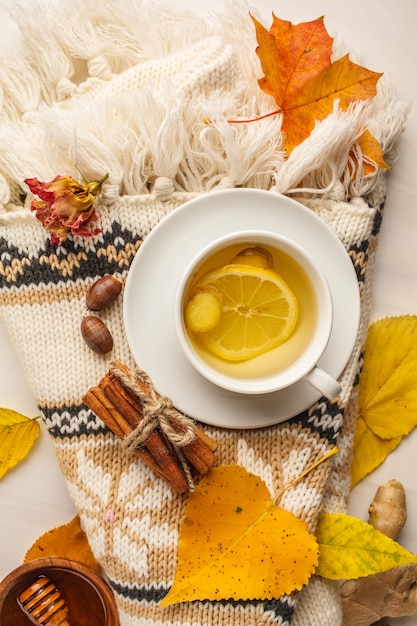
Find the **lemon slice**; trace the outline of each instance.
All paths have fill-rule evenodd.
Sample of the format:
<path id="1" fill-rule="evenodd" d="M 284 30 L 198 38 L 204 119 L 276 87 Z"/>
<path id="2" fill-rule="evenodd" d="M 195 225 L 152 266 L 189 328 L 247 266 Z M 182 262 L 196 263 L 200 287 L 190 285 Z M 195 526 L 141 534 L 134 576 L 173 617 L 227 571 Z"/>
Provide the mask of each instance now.
<path id="1" fill-rule="evenodd" d="M 208 350 L 228 361 L 242 361 L 261 354 L 281 344 L 293 333 L 298 317 L 298 303 L 293 291 L 286 282 L 271 269 L 247 265 L 229 264 L 203 276 L 196 285 L 200 291 L 212 292 L 213 288 L 222 295 L 222 314 L 210 330 L 199 335 L 199 339 Z"/>

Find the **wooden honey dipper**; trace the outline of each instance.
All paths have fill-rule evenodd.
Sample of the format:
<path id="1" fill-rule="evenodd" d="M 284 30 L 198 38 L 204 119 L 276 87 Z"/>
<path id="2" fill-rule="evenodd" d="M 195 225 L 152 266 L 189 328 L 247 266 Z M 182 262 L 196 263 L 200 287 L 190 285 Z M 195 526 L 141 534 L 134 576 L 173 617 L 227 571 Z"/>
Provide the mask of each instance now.
<path id="1" fill-rule="evenodd" d="M 65 600 L 58 588 L 50 579 L 43 575 L 41 575 L 18 596 L 18 603 L 23 611 L 31 620 L 35 624 L 41 626 L 71 626 L 68 620 L 68 608 Z"/>

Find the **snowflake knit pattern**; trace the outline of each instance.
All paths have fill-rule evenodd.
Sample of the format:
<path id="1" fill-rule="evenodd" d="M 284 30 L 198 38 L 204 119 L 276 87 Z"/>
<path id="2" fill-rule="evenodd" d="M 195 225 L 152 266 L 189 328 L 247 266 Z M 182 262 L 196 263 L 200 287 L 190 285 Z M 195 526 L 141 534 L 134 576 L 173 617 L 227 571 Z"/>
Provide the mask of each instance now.
<path id="1" fill-rule="evenodd" d="M 365 180 L 332 179 L 366 118 L 390 160 L 408 108 L 395 100 L 390 86 L 382 86 L 374 104 L 342 113 L 336 110 L 289 159 L 283 150 L 279 116 L 258 124 L 229 126 L 222 121 L 232 114 L 250 117 L 271 109 L 272 99 L 259 90 L 254 34 L 246 5 L 240 1 L 210 22 L 157 4 L 134 4 L 126 0 L 97 3 L 75 0 L 68 15 L 65 2 L 55 3 L 42 16 L 43 41 L 28 49 L 22 62 L 5 56 L 1 76 L 4 100 L 0 121 L 0 136 L 4 149 L 0 158 L 0 318 L 10 336 L 55 447 L 57 458 L 91 547 L 116 597 L 122 626 L 257 625 L 337 626 L 342 620 L 337 584 L 314 577 L 300 593 L 264 601 L 197 601 L 160 608 L 159 603 L 173 583 L 180 526 L 188 496 L 176 494 L 117 439 L 81 400 L 86 391 L 97 384 L 108 368 L 107 361 L 90 351 L 81 338 L 80 321 L 86 313 L 85 296 L 91 283 L 108 273 L 124 281 L 140 244 L 163 218 L 200 194 L 239 186 L 289 194 L 297 186 L 308 190 L 294 196 L 327 223 L 341 240 L 355 268 L 361 302 L 360 326 L 351 357 L 340 379 L 342 393 L 333 401 L 322 398 L 299 415 L 277 425 L 259 429 L 226 429 L 199 424 L 217 443 L 219 464 L 238 464 L 264 479 L 272 496 L 336 445 L 341 452 L 316 468 L 283 494 L 280 505 L 305 521 L 313 533 L 320 511 L 347 511 L 352 438 L 355 424 L 357 389 L 371 306 L 374 262 L 385 194 L 385 173 L 377 172 Z M 49 181 L 58 174 L 77 176 L 77 167 L 89 181 L 110 173 L 97 204 L 101 234 L 89 239 L 70 236 L 60 245 L 52 245 L 46 232 L 21 198 L 27 191 L 21 182 L 29 176 Z M 113 334 L 113 356 L 134 369 L 135 364 L 123 329 L 123 296 L 99 315 Z M 40 23 L 36 8 L 13 13 L 24 34 Z M 88 76 L 84 81 L 74 79 L 74 68 L 82 60 Z M 334 138 L 334 124 L 346 124 L 345 135 Z M 98 24 L 110 24 L 123 40 L 111 38 L 111 28 L 97 28 Z M 38 73 L 27 74 L 27 67 L 39 67 Z M 66 23 L 65 34 L 55 26 Z"/>

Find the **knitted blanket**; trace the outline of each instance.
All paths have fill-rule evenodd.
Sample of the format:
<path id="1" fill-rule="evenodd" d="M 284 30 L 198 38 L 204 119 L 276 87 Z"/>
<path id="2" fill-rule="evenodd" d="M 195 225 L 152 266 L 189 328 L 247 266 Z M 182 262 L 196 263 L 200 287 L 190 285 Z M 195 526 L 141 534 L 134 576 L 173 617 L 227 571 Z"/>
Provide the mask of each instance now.
<path id="1" fill-rule="evenodd" d="M 57 458 L 93 551 L 115 595 L 122 625 L 272 625 L 337 626 L 342 620 L 337 585 L 314 576 L 300 593 L 264 601 L 189 602 L 161 608 L 159 604 L 174 580 L 179 531 L 188 496 L 175 494 L 163 481 L 137 459 L 82 401 L 83 395 L 105 375 L 109 362 L 88 349 L 80 335 L 80 321 L 86 312 L 85 295 L 90 285 L 106 273 L 125 281 L 137 249 L 157 223 L 188 200 L 214 190 L 237 187 L 257 188 L 294 196 L 330 226 L 343 243 L 356 271 L 361 301 L 361 318 L 355 346 L 340 380 L 343 392 L 333 401 L 322 398 L 300 414 L 279 424 L 258 429 L 229 429 L 199 424 L 217 443 L 219 464 L 238 464 L 264 479 L 272 496 L 337 444 L 340 452 L 284 492 L 279 504 L 306 522 L 313 533 L 320 511 L 346 511 L 349 492 L 349 470 L 356 411 L 356 391 L 371 307 L 374 259 L 385 194 L 385 173 L 377 169 L 368 176 L 350 177 L 346 168 L 349 151 L 365 127 L 371 129 L 383 148 L 385 161 L 393 163 L 393 147 L 407 116 L 407 105 L 397 101 L 387 78 L 381 79 L 377 98 L 343 112 L 336 108 L 288 158 L 283 147 L 280 115 L 255 124 L 230 125 L 224 121 L 231 116 L 255 117 L 274 109 L 273 99 L 258 88 L 260 70 L 253 25 L 245 2 L 232 3 L 221 14 L 205 20 L 158 3 L 134 3 L 129 0 L 75 0 L 70 5 L 63 0 L 40 12 L 36 4 L 12 12 L 28 42 L 23 58 L 2 54 L 0 77 L 3 99 L 0 117 L 0 318 L 10 336 L 55 447 Z M 101 232 L 90 239 L 70 234 L 62 244 L 56 244 L 29 209 L 25 179 L 51 180 L 58 174 L 80 177 L 79 172 L 89 181 L 110 173 L 96 206 Z M 113 357 L 135 368 L 123 326 L 123 297 L 100 315 L 114 337 Z M 42 41 L 29 34 L 42 28 Z"/>

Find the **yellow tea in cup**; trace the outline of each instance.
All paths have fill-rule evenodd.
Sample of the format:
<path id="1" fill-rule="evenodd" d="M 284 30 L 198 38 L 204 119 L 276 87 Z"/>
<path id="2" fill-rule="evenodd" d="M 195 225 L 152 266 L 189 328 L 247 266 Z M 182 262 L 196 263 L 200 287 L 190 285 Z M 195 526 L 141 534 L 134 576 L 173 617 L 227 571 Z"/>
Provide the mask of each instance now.
<path id="1" fill-rule="evenodd" d="M 218 386 L 241 393 L 267 393 L 291 385 L 313 369 L 325 348 L 330 335 L 332 320 L 332 307 L 329 289 L 321 271 L 307 253 L 292 241 L 264 231 L 237 232 L 213 243 L 200 253 L 187 269 L 179 286 L 176 305 L 176 327 L 181 346 L 194 367 L 209 380 Z M 213 299 L 213 312 L 208 308 L 208 326 L 201 329 L 190 321 L 190 307 L 201 294 L 207 294 L 207 307 Z M 280 301 L 285 305 L 285 314 L 279 315 Z M 268 297 L 275 300 L 269 309 Z M 210 315 L 212 315 L 214 327 L 210 328 Z M 217 320 L 217 307 L 220 312 Z"/>

